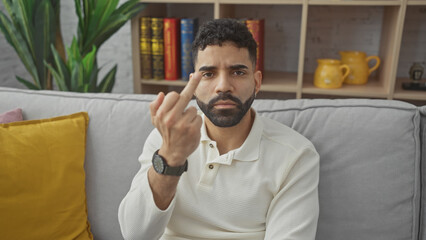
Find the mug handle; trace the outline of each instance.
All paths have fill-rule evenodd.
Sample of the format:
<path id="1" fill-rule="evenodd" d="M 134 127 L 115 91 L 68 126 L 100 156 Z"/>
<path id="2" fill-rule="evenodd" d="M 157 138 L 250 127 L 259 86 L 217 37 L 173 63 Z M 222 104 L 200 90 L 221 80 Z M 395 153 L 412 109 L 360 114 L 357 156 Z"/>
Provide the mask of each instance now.
<path id="1" fill-rule="evenodd" d="M 349 75 L 351 71 L 349 66 L 346 64 L 341 64 L 343 65 L 339 65 L 341 66 L 339 67 L 341 71 L 345 70 L 344 75 L 343 73 L 342 82 L 343 82 L 345 78 Z"/>
<path id="2" fill-rule="evenodd" d="M 374 59 L 375 61 L 376 59 L 376 63 L 375 66 L 374 66 L 368 70 L 368 75 L 369 75 L 378 68 L 381 62 L 380 58 L 377 56 L 370 56 L 366 58 L 366 62 L 368 63 L 369 61 Z"/>

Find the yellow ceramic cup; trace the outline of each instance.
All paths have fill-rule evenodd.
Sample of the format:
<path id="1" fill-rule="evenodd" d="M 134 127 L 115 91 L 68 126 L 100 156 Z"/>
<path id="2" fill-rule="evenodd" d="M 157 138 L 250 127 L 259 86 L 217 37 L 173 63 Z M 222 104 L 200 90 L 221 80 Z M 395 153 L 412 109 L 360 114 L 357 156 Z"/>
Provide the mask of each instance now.
<path id="1" fill-rule="evenodd" d="M 368 82 L 368 78 L 370 74 L 378 68 L 381 62 L 378 56 L 367 56 L 365 52 L 355 51 L 340 51 L 341 59 L 342 63 L 347 65 L 351 68 L 351 73 L 346 77 L 344 83 L 351 84 L 364 84 Z M 372 60 L 376 60 L 376 64 L 370 69 L 368 63 Z"/>
<path id="2" fill-rule="evenodd" d="M 340 60 L 334 59 L 317 59 L 318 66 L 315 72 L 314 79 L 314 86 L 321 88 L 339 88 L 341 87 L 345 77 L 349 76 L 350 70 L 349 66 L 342 64 Z"/>

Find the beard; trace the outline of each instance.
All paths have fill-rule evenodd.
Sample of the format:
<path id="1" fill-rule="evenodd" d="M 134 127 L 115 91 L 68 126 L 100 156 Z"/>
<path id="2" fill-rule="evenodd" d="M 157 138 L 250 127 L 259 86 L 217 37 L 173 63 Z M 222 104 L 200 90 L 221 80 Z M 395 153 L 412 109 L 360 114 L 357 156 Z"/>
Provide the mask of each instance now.
<path id="1" fill-rule="evenodd" d="M 241 100 L 227 92 L 220 92 L 219 95 L 210 100 L 207 104 L 203 102 L 197 98 L 196 99 L 197 103 L 199 107 L 202 111 L 213 124 L 218 127 L 232 127 L 238 124 L 248 111 L 250 109 L 253 102 L 255 98 L 255 90 L 253 93 L 243 104 Z M 236 104 L 236 108 L 230 109 L 215 109 L 214 107 L 215 103 L 222 100 L 230 100 Z"/>

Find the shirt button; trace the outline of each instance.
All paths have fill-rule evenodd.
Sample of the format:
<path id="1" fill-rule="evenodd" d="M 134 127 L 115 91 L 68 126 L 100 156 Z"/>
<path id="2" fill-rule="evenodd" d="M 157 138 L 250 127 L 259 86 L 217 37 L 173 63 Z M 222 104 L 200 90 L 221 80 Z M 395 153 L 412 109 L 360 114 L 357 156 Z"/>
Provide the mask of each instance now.
<path id="1" fill-rule="evenodd" d="M 214 145 L 211 143 L 209 144 L 210 148 L 214 148 Z"/>
<path id="2" fill-rule="evenodd" d="M 214 167 L 213 163 L 212 165 L 211 163 L 209 166 L 209 169 L 213 169 Z"/>

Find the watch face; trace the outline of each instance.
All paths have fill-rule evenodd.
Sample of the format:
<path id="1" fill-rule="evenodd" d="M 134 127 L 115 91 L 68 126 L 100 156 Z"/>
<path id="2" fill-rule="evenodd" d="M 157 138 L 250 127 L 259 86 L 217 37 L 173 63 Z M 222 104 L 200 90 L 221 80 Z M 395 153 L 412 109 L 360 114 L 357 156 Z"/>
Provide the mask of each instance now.
<path id="1" fill-rule="evenodd" d="M 156 171 L 156 172 L 161 173 L 163 173 L 164 169 L 164 165 L 162 160 L 160 156 L 156 154 L 154 157 L 153 162 L 153 166 Z"/>

